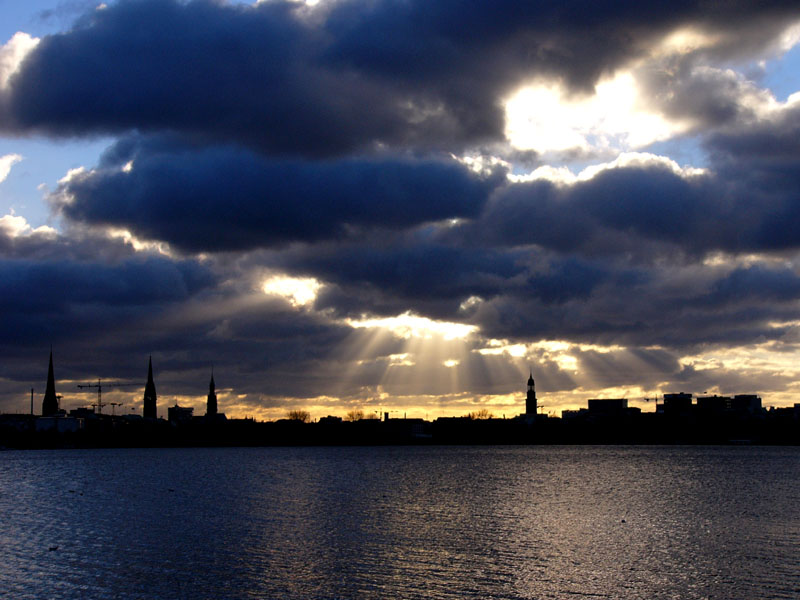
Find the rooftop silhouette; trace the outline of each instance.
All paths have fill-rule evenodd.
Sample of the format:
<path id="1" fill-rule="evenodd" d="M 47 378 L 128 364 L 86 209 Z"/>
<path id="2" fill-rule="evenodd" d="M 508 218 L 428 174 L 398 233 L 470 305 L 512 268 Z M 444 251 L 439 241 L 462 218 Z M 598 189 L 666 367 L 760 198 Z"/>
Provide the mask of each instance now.
<path id="1" fill-rule="evenodd" d="M 144 396 L 144 415 L 110 415 L 88 408 L 72 409 L 68 415 L 57 407 L 52 350 L 49 359 L 47 384 L 42 406 L 42 415 L 0 415 L 0 446 L 14 447 L 107 446 L 376 444 L 464 444 L 635 443 L 639 444 L 704 443 L 727 443 L 800 444 L 800 403 L 785 409 L 763 409 L 760 397 L 754 394 L 740 394 L 732 396 L 697 396 L 685 392 L 665 394 L 652 413 L 630 406 L 625 398 L 590 398 L 585 409 L 563 411 L 561 418 L 537 413 L 538 403 L 532 370 L 528 379 L 524 413 L 512 418 L 496 418 L 487 410 L 476 411 L 465 417 L 441 417 L 432 421 L 422 419 L 392 418 L 386 411 L 381 420 L 371 413 L 355 412 L 346 419 L 330 416 L 311 422 L 307 410 L 290 411 L 289 418 L 264 422 L 247 419 L 229 419 L 219 412 L 213 370 L 209 381 L 205 416 L 195 416 L 193 408 L 176 404 L 168 409 L 168 419 L 157 419 L 157 401 L 151 356 L 148 362 L 148 375 Z"/>

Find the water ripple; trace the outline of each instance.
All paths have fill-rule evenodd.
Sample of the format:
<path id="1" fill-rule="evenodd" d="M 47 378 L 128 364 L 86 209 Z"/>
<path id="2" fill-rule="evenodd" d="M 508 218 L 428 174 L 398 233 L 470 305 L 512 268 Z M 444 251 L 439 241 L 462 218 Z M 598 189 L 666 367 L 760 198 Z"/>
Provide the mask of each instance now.
<path id="1" fill-rule="evenodd" d="M 586 598 L 776 600 L 800 597 L 800 517 L 794 507 L 800 492 L 800 448 L 414 447 L 396 448 L 137 449 L 129 450 L 14 452 L 0 453 L 0 588 L 12 598 L 177 598 L 364 599 L 400 598 L 502 600 Z"/>

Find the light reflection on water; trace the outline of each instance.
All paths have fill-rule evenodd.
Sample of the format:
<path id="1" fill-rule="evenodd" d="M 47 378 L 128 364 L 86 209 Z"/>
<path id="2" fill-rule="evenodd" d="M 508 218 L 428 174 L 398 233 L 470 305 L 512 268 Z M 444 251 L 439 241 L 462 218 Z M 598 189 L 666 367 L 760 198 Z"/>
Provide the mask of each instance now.
<path id="1" fill-rule="evenodd" d="M 1 452 L 0 462 L 0 588 L 13 598 L 283 598 L 287 599 L 372 598 L 560 599 L 565 598 L 654 599 L 666 598 L 773 599 L 800 598 L 800 510 L 800 448 L 682 447 L 390 447 L 372 448 L 155 449 Z"/>

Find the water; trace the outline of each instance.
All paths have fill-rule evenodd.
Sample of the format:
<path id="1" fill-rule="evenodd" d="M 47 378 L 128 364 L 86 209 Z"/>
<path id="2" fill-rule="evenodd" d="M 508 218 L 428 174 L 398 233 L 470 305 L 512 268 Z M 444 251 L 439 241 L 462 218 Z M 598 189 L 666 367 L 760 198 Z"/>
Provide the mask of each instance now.
<path id="1" fill-rule="evenodd" d="M 379 448 L 138 449 L 0 452 L 0 596 L 15 598 L 70 598 L 463 599 L 790 599 L 800 598 L 800 448 L 710 447 L 389 447 Z"/>

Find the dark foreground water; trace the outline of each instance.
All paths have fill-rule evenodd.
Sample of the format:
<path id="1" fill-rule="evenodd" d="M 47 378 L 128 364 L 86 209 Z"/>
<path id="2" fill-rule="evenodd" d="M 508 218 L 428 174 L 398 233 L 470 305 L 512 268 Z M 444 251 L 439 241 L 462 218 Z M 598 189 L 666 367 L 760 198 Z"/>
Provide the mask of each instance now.
<path id="1" fill-rule="evenodd" d="M 0 596 L 12 598 L 199 598 L 332 599 L 473 598 L 748 599 L 800 599 L 800 448 L 706 447 L 390 447 L 378 448 L 149 449 L 0 452 Z"/>

